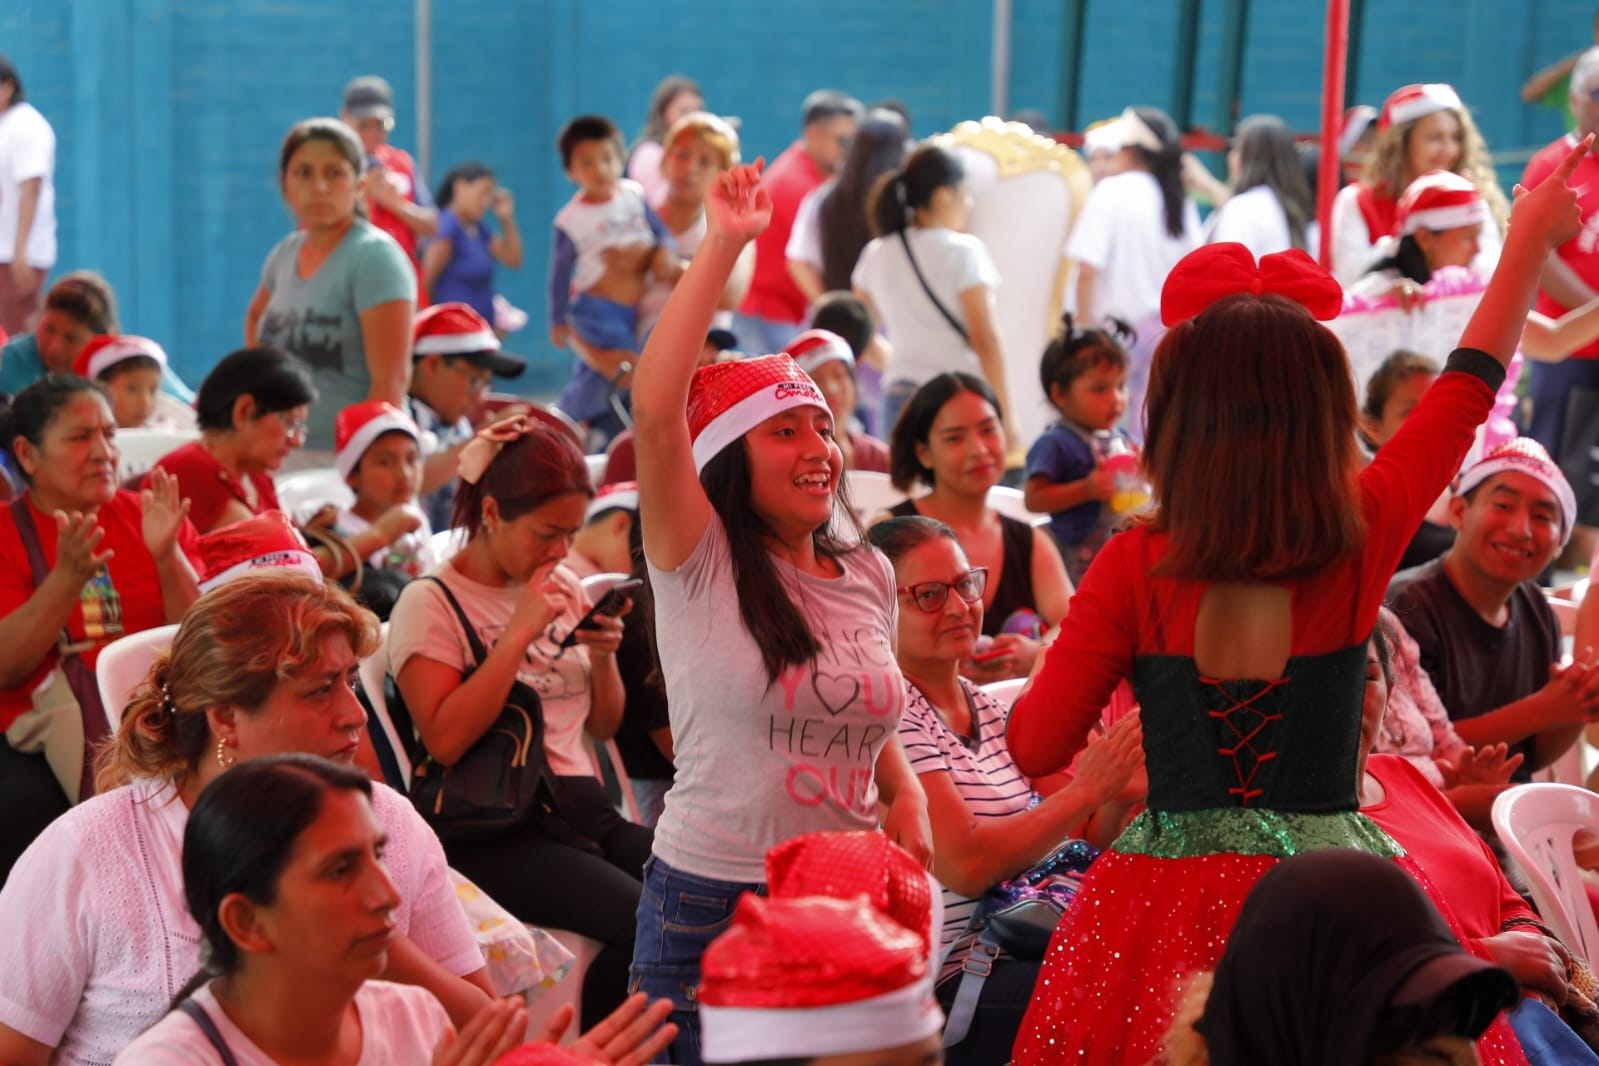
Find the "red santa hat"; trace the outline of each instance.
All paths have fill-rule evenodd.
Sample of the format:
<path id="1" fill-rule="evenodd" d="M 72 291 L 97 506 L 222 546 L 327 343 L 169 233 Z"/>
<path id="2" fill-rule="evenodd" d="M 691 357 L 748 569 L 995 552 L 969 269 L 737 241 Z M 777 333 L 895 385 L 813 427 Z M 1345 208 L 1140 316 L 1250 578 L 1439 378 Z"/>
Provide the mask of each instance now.
<path id="1" fill-rule="evenodd" d="M 447 302 L 430 306 L 416 315 L 413 331 L 413 357 L 418 358 L 430 355 L 459 357 L 489 369 L 496 377 L 517 377 L 526 368 L 525 360 L 500 352 L 501 345 L 494 328 L 476 311 L 465 303 Z"/>
<path id="2" fill-rule="evenodd" d="M 1512 472 L 1523 474 L 1544 485 L 1556 498 L 1562 514 L 1562 545 L 1569 541 L 1577 515 L 1576 499 L 1569 482 L 1541 444 L 1529 438 L 1518 438 L 1499 445 L 1461 473 L 1456 493 L 1463 496 L 1498 474 Z"/>
<path id="3" fill-rule="evenodd" d="M 131 358 L 142 357 L 153 359 L 163 371 L 169 363 L 166 354 L 159 344 L 147 338 L 133 335 L 100 334 L 91 339 L 74 360 L 74 372 L 80 376 L 94 380 L 118 363 Z"/>
<path id="4" fill-rule="evenodd" d="M 1467 178 L 1449 171 L 1432 171 L 1415 179 L 1400 197 L 1397 207 L 1400 236 L 1410 235 L 1420 230 L 1439 231 L 1469 226 L 1479 226 L 1488 219 L 1488 208 L 1476 186 Z"/>
<path id="5" fill-rule="evenodd" d="M 344 407 L 340 412 L 335 422 L 335 466 L 341 477 L 347 479 L 359 463 L 365 452 L 378 437 L 389 432 L 404 432 L 421 446 L 421 434 L 415 422 L 400 409 L 386 401 L 370 400 Z"/>
<path id="6" fill-rule="evenodd" d="M 829 896 L 843 900 L 865 895 L 876 908 L 922 936 L 929 953 L 938 942 L 942 900 L 941 891 L 924 869 L 883 833 L 877 831 L 815 832 L 794 837 L 769 849 L 766 859 L 768 893 L 773 897 Z"/>
<path id="7" fill-rule="evenodd" d="M 595 1060 L 563 1046 L 542 1041 L 521 1044 L 494 1060 L 493 1066 L 594 1066 Z"/>
<path id="8" fill-rule="evenodd" d="M 799 334 L 785 349 L 786 354 L 790 355 L 805 373 L 814 377 L 816 371 L 829 362 L 837 361 L 854 370 L 854 356 L 847 342 L 841 337 L 831 331 L 820 329 L 809 329 Z"/>
<path id="9" fill-rule="evenodd" d="M 809 376 L 786 353 L 705 366 L 694 373 L 686 406 L 696 468 L 701 471 L 711 459 L 766 419 L 795 407 L 810 406 L 828 410 L 824 397 Z"/>
<path id="10" fill-rule="evenodd" d="M 639 507 L 638 483 L 634 481 L 623 481 L 604 485 L 591 499 L 586 508 L 584 521 L 585 525 L 602 512 L 614 509 L 637 511 Z"/>
<path id="11" fill-rule="evenodd" d="M 1462 102 L 1452 86 L 1443 83 L 1408 84 L 1394 91 L 1385 101 L 1378 120 L 1379 133 L 1393 126 L 1406 124 L 1430 114 L 1445 110 L 1463 110 Z"/>
<path id="12" fill-rule="evenodd" d="M 747 1061 L 866 1053 L 909 1045 L 940 1031 L 944 1021 L 927 979 L 929 964 L 923 936 L 879 910 L 865 894 L 846 900 L 825 896 L 765 899 L 748 893 L 740 898 L 729 928 L 708 946 L 702 957 L 698 994 L 702 1057 L 708 1063 L 738 1063 Z"/>
<path id="13" fill-rule="evenodd" d="M 218 528 L 200 537 L 198 545 L 203 567 L 203 576 L 198 588 L 204 592 L 244 574 L 263 568 L 282 568 L 301 571 L 320 584 L 324 577 L 317 559 L 298 530 L 287 516 L 276 510 L 268 510 L 242 521 Z"/>

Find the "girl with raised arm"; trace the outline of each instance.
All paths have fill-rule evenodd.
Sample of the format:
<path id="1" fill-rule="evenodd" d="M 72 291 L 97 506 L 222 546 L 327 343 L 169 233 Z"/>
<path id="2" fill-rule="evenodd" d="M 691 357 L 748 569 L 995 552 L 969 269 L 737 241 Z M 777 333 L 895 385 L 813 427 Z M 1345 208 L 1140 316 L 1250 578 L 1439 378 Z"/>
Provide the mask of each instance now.
<path id="1" fill-rule="evenodd" d="M 783 840 L 811 831 L 860 829 L 882 824 L 890 836 L 925 863 L 931 852 L 926 800 L 894 735 L 904 697 L 893 648 L 897 594 L 891 567 L 876 551 L 834 531 L 854 525 L 841 494 L 842 459 L 826 400 L 786 354 L 693 369 L 719 294 L 743 247 L 770 222 L 770 204 L 757 163 L 724 173 L 707 201 L 710 230 L 664 310 L 641 358 L 633 390 L 644 548 L 652 590 L 656 639 L 670 710 L 677 770 L 646 868 L 633 967 L 633 987 L 675 999 L 680 1027 L 673 1062 L 699 1063 L 697 1022 L 691 998 L 704 948 L 725 926 L 741 893 L 762 888 L 765 851 Z"/>

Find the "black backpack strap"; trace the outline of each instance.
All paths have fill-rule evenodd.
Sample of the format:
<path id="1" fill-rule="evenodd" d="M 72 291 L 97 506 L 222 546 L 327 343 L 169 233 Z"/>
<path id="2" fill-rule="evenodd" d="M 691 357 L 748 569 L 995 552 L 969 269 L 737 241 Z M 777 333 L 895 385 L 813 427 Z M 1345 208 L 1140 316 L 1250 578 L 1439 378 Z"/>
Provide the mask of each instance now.
<path id="1" fill-rule="evenodd" d="M 428 581 L 438 585 L 459 620 L 476 663 L 469 669 L 474 669 L 486 660 L 488 653 L 472 623 L 446 583 L 431 575 L 425 575 L 414 579 L 419 582 Z"/>
<path id="2" fill-rule="evenodd" d="M 955 317 L 935 294 L 923 274 L 911 249 L 906 229 L 900 229 L 899 235 L 907 258 L 924 292 L 938 311 L 969 347 L 970 338 L 964 325 Z"/>
<path id="3" fill-rule="evenodd" d="M 237 1061 L 212 1019 L 202 1006 L 190 999 L 185 999 L 176 1008 L 192 1020 L 219 1055 L 223 1066 L 238 1066 Z"/>

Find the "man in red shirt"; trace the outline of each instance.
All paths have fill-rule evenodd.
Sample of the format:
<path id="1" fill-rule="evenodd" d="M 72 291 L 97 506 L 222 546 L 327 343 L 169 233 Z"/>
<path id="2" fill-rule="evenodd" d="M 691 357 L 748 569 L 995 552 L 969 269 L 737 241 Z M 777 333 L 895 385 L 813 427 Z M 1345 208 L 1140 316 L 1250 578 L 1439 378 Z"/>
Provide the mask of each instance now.
<path id="1" fill-rule="evenodd" d="M 803 104 L 803 135 L 778 156 L 765 171 L 762 182 L 772 199 L 772 224 L 755 240 L 756 258 L 751 285 L 734 321 L 734 330 L 744 350 L 756 354 L 779 353 L 804 328 L 809 302 L 787 272 L 786 247 L 797 210 L 804 197 L 831 177 L 841 165 L 864 109 L 859 101 L 837 91 L 823 89 L 811 93 Z"/>
<path id="2" fill-rule="evenodd" d="M 394 124 L 393 91 L 388 82 L 380 76 L 371 75 L 354 78 L 346 87 L 339 117 L 357 132 L 367 153 L 367 173 L 363 183 L 370 221 L 397 241 L 418 272 L 418 310 L 428 304 L 420 284 L 420 266 L 417 252 L 419 239 L 431 236 L 437 231 L 438 213 L 425 182 L 416 174 L 416 164 L 408 152 L 386 143 Z"/>
<path id="3" fill-rule="evenodd" d="M 1563 363 L 1530 363 L 1529 393 L 1532 405 L 1527 434 L 1542 443 L 1560 465 L 1577 496 L 1578 515 L 1571 557 L 1587 561 L 1599 536 L 1599 487 L 1593 482 L 1599 467 L 1591 458 L 1592 449 L 1599 445 L 1599 341 L 1573 351 Z M 1578 194 L 1584 229 L 1557 249 L 1544 268 L 1535 310 L 1554 318 L 1599 297 L 1599 153 L 1598 142 L 1569 181 Z M 1530 189 L 1550 174 L 1581 137 L 1599 132 L 1599 50 L 1598 46 L 1582 53 L 1572 71 L 1570 86 L 1571 104 L 1578 129 L 1540 150 L 1527 164 L 1521 184 Z"/>

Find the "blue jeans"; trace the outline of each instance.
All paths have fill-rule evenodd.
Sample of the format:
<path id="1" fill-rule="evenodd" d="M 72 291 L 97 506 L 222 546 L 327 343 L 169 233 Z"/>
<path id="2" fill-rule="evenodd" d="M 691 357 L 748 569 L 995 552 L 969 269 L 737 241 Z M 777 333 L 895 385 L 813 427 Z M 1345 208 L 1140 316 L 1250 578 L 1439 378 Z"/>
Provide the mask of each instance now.
<path id="1" fill-rule="evenodd" d="M 677 1024 L 680 1032 L 668 1050 L 668 1061 L 679 1066 L 698 1066 L 702 1063 L 696 999 L 701 957 L 708 944 L 729 926 L 738 897 L 747 892 L 765 895 L 764 884 L 719 881 L 676 870 L 653 855 L 645 862 L 643 887 L 637 911 L 637 926 L 629 992 L 644 990 L 652 1001 L 665 996 L 675 1004 L 670 1020 Z"/>
<path id="2" fill-rule="evenodd" d="M 743 351 L 750 355 L 779 354 L 804 328 L 803 323 L 790 323 L 739 313 L 734 316 L 733 331 Z"/>

